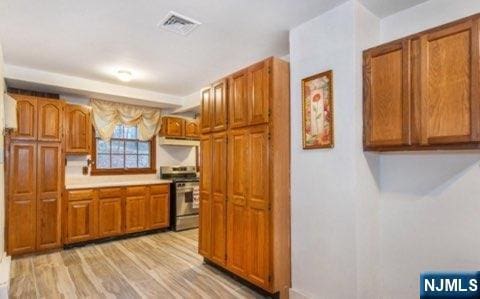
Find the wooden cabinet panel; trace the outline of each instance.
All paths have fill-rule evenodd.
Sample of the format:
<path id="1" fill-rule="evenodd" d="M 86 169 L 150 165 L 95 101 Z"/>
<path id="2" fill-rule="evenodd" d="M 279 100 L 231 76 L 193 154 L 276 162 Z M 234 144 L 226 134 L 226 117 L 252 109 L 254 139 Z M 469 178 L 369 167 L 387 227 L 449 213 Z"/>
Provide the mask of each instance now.
<path id="1" fill-rule="evenodd" d="M 17 104 L 17 120 L 18 128 L 12 133 L 11 138 L 15 140 L 36 140 L 37 136 L 37 100 L 35 97 L 23 95 L 15 94 L 10 95 L 16 100 Z"/>
<path id="2" fill-rule="evenodd" d="M 141 231 L 147 229 L 146 212 L 146 195 L 139 195 L 137 196 L 127 196 L 125 200 L 125 232 L 128 233 Z"/>
<path id="3" fill-rule="evenodd" d="M 201 118 L 200 127 L 201 133 L 209 133 L 211 130 L 212 119 L 211 110 L 211 105 L 212 107 L 211 100 L 211 88 L 206 88 L 201 91 Z"/>
<path id="4" fill-rule="evenodd" d="M 199 129 L 198 122 L 195 120 L 186 120 L 185 125 L 185 137 L 194 139 L 198 139 L 199 137 Z"/>
<path id="5" fill-rule="evenodd" d="M 212 135 L 201 135 L 200 144 L 201 149 L 200 154 L 200 184 L 199 227 L 199 253 L 204 256 L 209 257 L 211 253 L 211 191 L 212 181 L 211 183 L 212 175 Z"/>
<path id="6" fill-rule="evenodd" d="M 66 243 L 72 243 L 94 239 L 96 236 L 95 208 L 95 204 L 94 200 L 82 200 L 78 201 L 72 201 L 67 203 L 67 230 Z"/>
<path id="7" fill-rule="evenodd" d="M 212 127 L 212 131 L 221 131 L 226 129 L 227 123 L 227 80 L 225 79 L 215 83 L 212 85 L 211 116 Z"/>
<path id="8" fill-rule="evenodd" d="M 229 131 L 228 152 L 228 186 L 227 223 L 227 267 L 232 271 L 241 275 L 246 275 L 247 271 L 247 259 L 248 205 L 248 186 L 250 177 L 249 170 L 248 156 L 249 150 L 249 130 L 248 129 L 238 129 Z"/>
<path id="9" fill-rule="evenodd" d="M 63 178 L 61 144 L 59 143 L 38 143 L 37 170 L 37 228 L 36 232 L 37 242 L 37 250 L 55 248 L 61 246 L 61 199 Z"/>
<path id="10" fill-rule="evenodd" d="M 249 175 L 250 178 L 248 186 L 249 193 L 248 198 L 247 251 L 247 270 L 249 278 L 259 284 L 268 287 L 269 266 L 269 238 L 270 234 L 269 229 L 269 162 L 268 139 L 268 127 L 264 125 L 251 128 L 249 134 L 249 148 L 248 163 L 250 168 Z"/>
<path id="11" fill-rule="evenodd" d="M 248 113 L 248 70 L 243 70 L 231 76 L 229 80 L 229 96 L 228 100 L 229 116 L 229 124 L 230 128 L 234 128 L 241 127 L 248 125 L 249 120 Z"/>
<path id="12" fill-rule="evenodd" d="M 38 114 L 38 141 L 61 141 L 62 137 L 63 123 L 63 102 L 56 100 L 50 100 L 38 99 L 38 108 L 37 106 Z"/>
<path id="13" fill-rule="evenodd" d="M 170 226 L 170 221 L 169 217 L 170 213 L 169 193 L 165 193 L 161 194 L 150 194 L 149 221 L 149 229 L 164 228 Z"/>
<path id="14" fill-rule="evenodd" d="M 98 223 L 98 237 L 107 237 L 119 235 L 123 232 L 122 229 L 122 197 L 108 197 L 106 198 L 99 198 L 98 205 L 98 214 L 99 218 Z"/>
<path id="15" fill-rule="evenodd" d="M 67 104 L 65 110 L 65 128 L 64 132 L 66 153 L 75 154 L 89 154 L 90 152 L 92 139 L 91 135 L 92 131 L 92 126 L 90 116 L 90 111 L 86 106 Z"/>
<path id="16" fill-rule="evenodd" d="M 478 74 L 478 66 L 479 62 L 478 49 L 479 45 L 478 38 L 478 21 L 469 21 L 423 35 L 420 39 L 421 47 L 421 102 L 420 106 L 421 112 L 421 136 L 420 140 L 423 145 L 461 142 L 478 141 L 479 137 Z"/>
<path id="17" fill-rule="evenodd" d="M 227 154 L 227 134 L 224 132 L 212 135 L 212 171 L 215 175 L 212 176 L 212 195 L 211 218 L 211 240 L 212 244 L 211 255 L 212 260 L 220 264 L 225 264 L 226 250 L 226 204 L 227 188 L 226 184 Z"/>
<path id="18" fill-rule="evenodd" d="M 166 136 L 167 137 L 177 137 L 179 138 L 184 137 L 185 124 L 185 120 L 183 118 L 173 117 L 164 117 L 163 120 L 162 135 Z"/>
<path id="19" fill-rule="evenodd" d="M 270 90 L 269 67 L 270 60 L 266 60 L 249 67 L 248 72 L 248 100 L 249 122 L 250 125 L 256 124 L 267 123 L 269 120 L 269 104 Z"/>
<path id="20" fill-rule="evenodd" d="M 16 142 L 10 144 L 8 161 L 9 165 L 8 172 L 8 193 L 7 228 L 8 234 L 7 238 L 8 242 L 7 246 L 9 255 L 31 252 L 35 251 L 36 245 L 36 191 L 36 144 L 24 142 Z"/>
<path id="21" fill-rule="evenodd" d="M 409 50 L 408 43 L 400 41 L 383 47 L 379 47 L 367 53 L 364 58 L 365 110 L 366 115 L 364 127 L 365 129 L 365 143 L 366 147 L 385 146 L 408 145 L 410 142 L 410 103 L 409 80 Z"/>

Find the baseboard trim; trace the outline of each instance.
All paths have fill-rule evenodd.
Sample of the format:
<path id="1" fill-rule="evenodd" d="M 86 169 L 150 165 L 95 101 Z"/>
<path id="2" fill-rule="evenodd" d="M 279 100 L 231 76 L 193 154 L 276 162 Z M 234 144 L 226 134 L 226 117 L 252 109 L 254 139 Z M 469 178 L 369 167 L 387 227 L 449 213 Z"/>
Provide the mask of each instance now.
<path id="1" fill-rule="evenodd" d="M 9 298 L 10 277 L 10 273 L 11 257 L 6 255 L 6 253 L 3 253 L 0 264 L 0 299 Z"/>
<path id="2" fill-rule="evenodd" d="M 292 299 L 308 299 L 311 298 L 307 296 L 299 291 L 292 288 L 290 288 L 289 293 L 289 298 Z"/>

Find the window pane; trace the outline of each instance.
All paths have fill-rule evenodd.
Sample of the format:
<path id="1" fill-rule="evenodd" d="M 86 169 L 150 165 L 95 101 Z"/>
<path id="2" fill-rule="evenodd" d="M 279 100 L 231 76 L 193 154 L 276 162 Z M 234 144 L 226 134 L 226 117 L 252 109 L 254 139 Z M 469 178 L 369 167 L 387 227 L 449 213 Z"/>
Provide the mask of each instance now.
<path id="1" fill-rule="evenodd" d="M 97 139 L 97 153 L 110 153 L 110 141 L 106 142 L 100 139 Z"/>
<path id="2" fill-rule="evenodd" d="M 137 127 L 133 126 L 135 127 L 125 127 L 125 138 L 128 139 L 137 139 Z"/>
<path id="3" fill-rule="evenodd" d="M 122 155 L 112 155 L 111 161 L 112 159 L 111 165 L 112 163 L 111 168 L 124 168 L 124 156 Z"/>
<path id="4" fill-rule="evenodd" d="M 124 134 L 123 136 L 123 127 L 124 129 L 123 125 L 117 125 L 114 130 L 114 132 L 112 138 L 123 138 Z"/>
<path id="5" fill-rule="evenodd" d="M 126 155 L 125 167 L 128 168 L 137 168 L 137 155 Z"/>
<path id="6" fill-rule="evenodd" d="M 124 152 L 124 141 L 112 140 L 111 143 L 111 150 L 112 154 L 123 154 Z"/>
<path id="7" fill-rule="evenodd" d="M 147 155 L 138 155 L 138 167 L 141 168 L 149 168 L 150 166 L 149 156 Z"/>
<path id="8" fill-rule="evenodd" d="M 100 169 L 103 168 L 110 168 L 110 155 L 100 154 L 97 155 L 96 168 Z"/>
<path id="9" fill-rule="evenodd" d="M 136 154 L 137 152 L 137 141 L 126 141 L 125 143 L 126 147 L 125 151 L 128 155 L 128 153 L 132 154 Z"/>
<path id="10" fill-rule="evenodd" d="M 150 143 L 148 142 L 138 142 L 138 153 L 141 154 L 149 154 L 150 150 Z"/>

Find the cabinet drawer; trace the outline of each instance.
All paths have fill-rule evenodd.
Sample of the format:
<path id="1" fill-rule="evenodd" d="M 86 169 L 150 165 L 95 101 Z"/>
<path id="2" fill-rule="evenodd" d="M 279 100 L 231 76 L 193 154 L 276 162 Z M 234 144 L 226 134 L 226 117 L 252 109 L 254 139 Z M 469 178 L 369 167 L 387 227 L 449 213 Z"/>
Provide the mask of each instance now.
<path id="1" fill-rule="evenodd" d="M 103 189 L 98 189 L 98 197 L 101 198 L 108 198 L 117 197 L 121 197 L 122 193 L 122 188 L 101 188 Z"/>
<path id="2" fill-rule="evenodd" d="M 146 195 L 147 191 L 147 187 L 145 186 L 137 186 L 133 187 L 127 187 L 127 193 L 126 191 L 127 196 L 136 195 Z"/>
<path id="3" fill-rule="evenodd" d="M 76 190 L 68 191 L 68 200 L 71 201 L 84 200 L 88 200 L 93 198 L 93 189 L 86 189 L 84 190 Z"/>
<path id="4" fill-rule="evenodd" d="M 152 195 L 157 194 L 161 194 L 168 193 L 170 188 L 168 184 L 165 184 L 161 185 L 151 185 L 151 192 L 150 192 Z"/>

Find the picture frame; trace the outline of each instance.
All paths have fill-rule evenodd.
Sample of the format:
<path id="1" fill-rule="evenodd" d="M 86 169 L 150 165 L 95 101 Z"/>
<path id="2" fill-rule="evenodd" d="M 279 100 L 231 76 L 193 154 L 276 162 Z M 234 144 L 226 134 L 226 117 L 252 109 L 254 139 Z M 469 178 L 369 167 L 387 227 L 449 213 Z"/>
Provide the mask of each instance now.
<path id="1" fill-rule="evenodd" d="M 333 71 L 329 70 L 324 72 L 302 79 L 302 133 L 303 149 L 334 148 L 334 130 L 333 87 Z"/>

